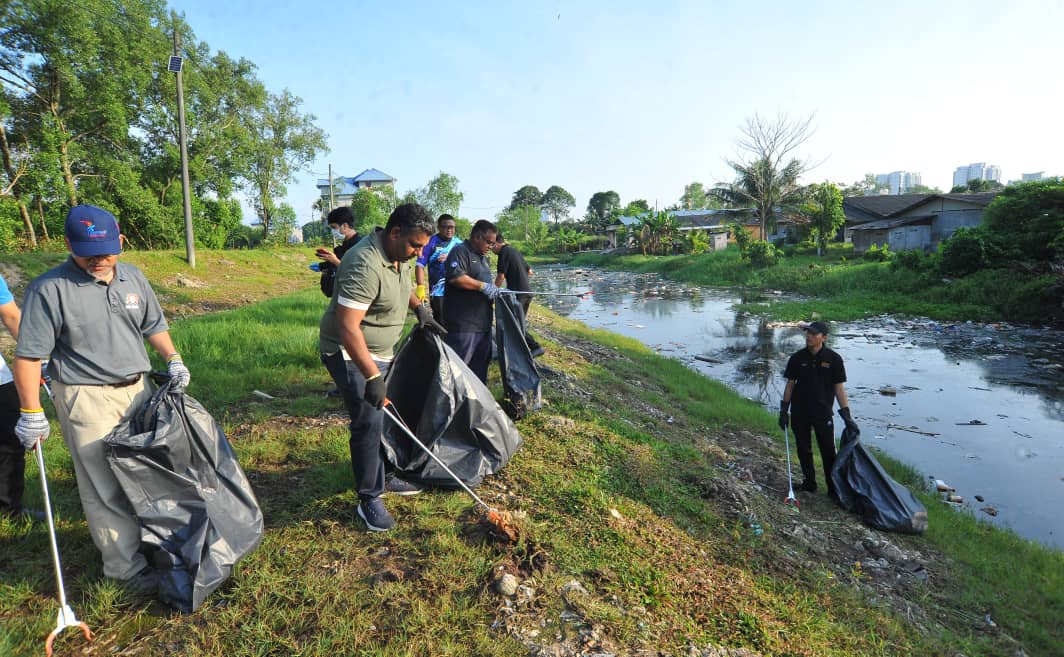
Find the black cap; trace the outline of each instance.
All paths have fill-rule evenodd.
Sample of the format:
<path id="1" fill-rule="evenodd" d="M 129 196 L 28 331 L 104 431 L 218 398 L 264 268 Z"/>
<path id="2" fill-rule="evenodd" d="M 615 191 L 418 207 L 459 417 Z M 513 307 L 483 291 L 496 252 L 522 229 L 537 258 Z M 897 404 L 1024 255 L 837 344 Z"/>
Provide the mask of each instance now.
<path id="1" fill-rule="evenodd" d="M 808 332 L 816 334 L 822 334 L 827 335 L 829 332 L 828 326 L 824 322 L 814 321 L 815 322 L 808 323 L 803 326 L 803 329 Z"/>

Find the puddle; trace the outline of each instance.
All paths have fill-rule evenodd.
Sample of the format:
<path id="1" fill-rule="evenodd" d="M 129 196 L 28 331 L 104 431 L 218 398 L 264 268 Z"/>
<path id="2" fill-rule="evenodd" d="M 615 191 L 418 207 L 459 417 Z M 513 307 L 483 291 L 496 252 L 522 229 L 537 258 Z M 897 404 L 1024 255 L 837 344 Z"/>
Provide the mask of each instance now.
<path id="1" fill-rule="evenodd" d="M 978 495 L 997 510 L 997 515 L 978 514 L 986 521 L 1013 528 L 1020 535 L 1064 550 L 1064 515 L 1058 511 L 1064 499 L 1064 331 L 998 324 L 949 323 L 882 317 L 836 324 L 828 344 L 845 358 L 851 406 L 865 442 L 911 465 L 926 475 L 947 481 L 967 501 Z M 775 413 L 783 390 L 782 372 L 789 355 L 804 346 L 804 336 L 798 327 L 784 326 L 732 309 L 735 303 L 757 301 L 731 290 L 700 287 L 669 281 L 655 275 L 561 267 L 538 267 L 532 281 L 538 290 L 560 292 L 593 291 L 588 297 L 537 297 L 537 301 L 565 316 L 639 340 L 650 347 L 728 385 Z"/>

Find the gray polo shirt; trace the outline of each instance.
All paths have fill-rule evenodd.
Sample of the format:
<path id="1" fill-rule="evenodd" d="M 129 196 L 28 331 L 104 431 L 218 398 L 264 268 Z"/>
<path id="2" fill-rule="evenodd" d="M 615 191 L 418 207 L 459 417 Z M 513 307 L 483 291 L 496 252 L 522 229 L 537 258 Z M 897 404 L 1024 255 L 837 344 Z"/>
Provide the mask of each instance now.
<path id="1" fill-rule="evenodd" d="M 336 289 L 320 322 L 319 349 L 324 355 L 333 355 L 341 349 L 341 341 L 336 322 L 338 305 L 367 312 L 360 325 L 370 353 L 376 358 L 387 361 L 392 360 L 394 347 L 401 335 L 407 315 L 413 282 L 411 262 L 401 262 L 397 266 L 389 260 L 384 250 L 382 239 L 386 232 L 382 231 L 373 234 L 345 253 L 340 263 L 335 282 Z"/>
<path id="2" fill-rule="evenodd" d="M 27 288 L 23 299 L 22 316 L 15 356 L 33 359 L 50 359 L 52 378 L 69 385 L 95 385 L 120 383 L 150 370 L 150 363 L 144 343 L 146 337 L 169 330 L 156 296 L 141 271 L 132 265 L 117 263 L 113 280 L 108 284 L 99 281 L 78 267 L 70 257 L 66 262 L 38 277 Z"/>

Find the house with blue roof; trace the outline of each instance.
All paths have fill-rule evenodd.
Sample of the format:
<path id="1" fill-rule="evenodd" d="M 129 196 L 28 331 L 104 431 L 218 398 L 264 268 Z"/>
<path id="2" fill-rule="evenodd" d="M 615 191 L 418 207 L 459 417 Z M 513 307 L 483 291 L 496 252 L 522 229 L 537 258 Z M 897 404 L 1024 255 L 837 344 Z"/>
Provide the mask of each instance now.
<path id="1" fill-rule="evenodd" d="M 350 206 L 354 195 L 363 189 L 369 189 L 382 194 L 393 194 L 397 179 L 375 168 L 370 168 L 353 177 L 334 177 L 332 193 L 333 207 L 338 207 L 344 205 Z M 323 216 L 328 212 L 330 197 L 330 187 L 329 180 L 318 178 L 317 184 L 322 200 Z"/>

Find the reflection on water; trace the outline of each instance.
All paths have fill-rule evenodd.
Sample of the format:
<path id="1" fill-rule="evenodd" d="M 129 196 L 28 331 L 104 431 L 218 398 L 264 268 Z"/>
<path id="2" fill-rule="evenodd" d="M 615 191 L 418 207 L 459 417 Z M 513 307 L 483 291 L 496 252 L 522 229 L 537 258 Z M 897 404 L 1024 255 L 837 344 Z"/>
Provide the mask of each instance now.
<path id="1" fill-rule="evenodd" d="M 845 357 L 851 405 L 864 441 L 956 487 L 978 517 L 1014 528 L 1021 535 L 1064 549 L 1064 514 L 1059 513 L 1064 488 L 1064 332 L 1039 328 L 875 318 L 835 325 L 829 344 Z M 633 338 L 722 382 L 774 412 L 783 393 L 782 371 L 789 355 L 805 346 L 802 332 L 794 326 L 781 326 L 733 308 L 734 304 L 764 301 L 764 294 L 698 287 L 665 280 L 656 275 L 554 267 L 538 268 L 532 282 L 538 291 L 593 292 L 590 297 L 536 297 L 557 313 Z M 998 512 L 996 518 L 979 511 L 986 506 Z M 974 501 L 975 494 L 986 498 L 984 503 Z"/>

